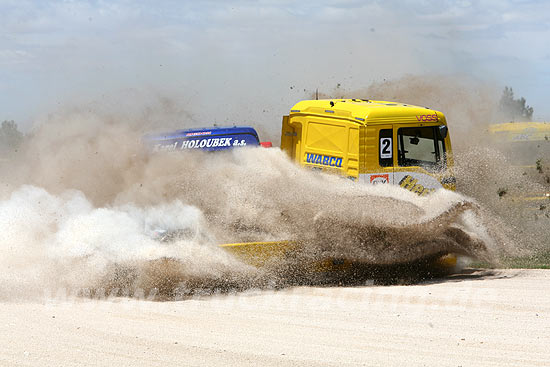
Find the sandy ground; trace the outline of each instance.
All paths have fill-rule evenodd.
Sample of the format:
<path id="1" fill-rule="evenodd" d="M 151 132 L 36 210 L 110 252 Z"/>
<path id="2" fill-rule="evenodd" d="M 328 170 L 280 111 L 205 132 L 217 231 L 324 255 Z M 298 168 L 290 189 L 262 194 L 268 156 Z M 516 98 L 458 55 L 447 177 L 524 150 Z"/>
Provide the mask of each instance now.
<path id="1" fill-rule="evenodd" d="M 411 286 L 367 286 L 348 288 L 329 287 L 325 288 L 300 287 L 279 291 L 255 291 L 242 294 L 199 298 L 174 302 L 151 302 L 119 298 L 112 300 L 94 300 L 68 299 L 55 301 L 0 304 L 0 365 L 43 365 L 70 366 L 93 365 L 142 366 L 276 365 L 325 366 L 379 365 L 392 366 L 550 366 L 550 270 L 505 270 L 492 273 L 474 272 L 446 280 Z"/>

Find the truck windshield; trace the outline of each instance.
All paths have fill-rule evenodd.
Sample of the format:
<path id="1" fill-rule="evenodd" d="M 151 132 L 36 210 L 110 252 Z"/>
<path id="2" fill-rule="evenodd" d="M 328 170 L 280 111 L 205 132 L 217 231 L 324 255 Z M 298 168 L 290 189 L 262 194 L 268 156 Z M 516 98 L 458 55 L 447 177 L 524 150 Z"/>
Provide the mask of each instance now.
<path id="1" fill-rule="evenodd" d="M 430 171 L 437 171 L 443 169 L 445 165 L 445 146 L 443 138 L 441 137 L 437 126 L 430 127 L 420 127 L 398 128 L 398 166 L 420 166 Z"/>

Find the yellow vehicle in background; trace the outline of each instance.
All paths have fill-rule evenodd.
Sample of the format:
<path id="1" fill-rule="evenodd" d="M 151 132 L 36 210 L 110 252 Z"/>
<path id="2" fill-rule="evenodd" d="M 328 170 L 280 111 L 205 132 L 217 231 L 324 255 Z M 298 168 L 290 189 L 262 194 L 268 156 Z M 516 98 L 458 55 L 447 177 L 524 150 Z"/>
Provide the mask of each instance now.
<path id="1" fill-rule="evenodd" d="M 426 195 L 441 187 L 452 190 L 456 188 L 456 181 L 452 173 L 453 162 L 451 142 L 444 114 L 432 109 L 393 102 L 356 99 L 334 99 L 330 100 L 307 100 L 297 103 L 291 110 L 289 115 L 283 117 L 281 140 L 281 148 L 297 163 L 315 170 L 335 172 L 362 183 L 378 184 L 383 183 L 396 184 L 420 195 Z"/>
<path id="2" fill-rule="evenodd" d="M 539 209 L 550 205 L 550 171 L 547 166 L 550 165 L 550 122 L 509 122 L 507 123 L 493 124 L 489 126 L 489 134 L 493 145 L 495 146 L 509 157 L 512 166 L 521 169 L 522 174 L 534 182 L 538 183 L 543 189 L 538 192 L 525 192 L 521 196 L 514 198 L 533 204 L 529 206 Z"/>
<path id="3" fill-rule="evenodd" d="M 503 142 L 535 142 L 550 141 L 550 122 L 509 122 L 507 123 L 493 124 L 489 126 L 489 131 L 494 137 L 496 139 Z"/>

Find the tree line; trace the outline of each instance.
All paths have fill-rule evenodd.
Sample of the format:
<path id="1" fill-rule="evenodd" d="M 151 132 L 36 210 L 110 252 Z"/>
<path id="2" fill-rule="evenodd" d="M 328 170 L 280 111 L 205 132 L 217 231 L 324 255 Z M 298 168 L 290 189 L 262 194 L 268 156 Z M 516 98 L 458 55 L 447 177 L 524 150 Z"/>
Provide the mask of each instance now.
<path id="1" fill-rule="evenodd" d="M 503 118 L 513 121 L 528 121 L 532 120 L 534 109 L 526 104 L 526 100 L 522 97 L 517 99 L 514 97 L 514 93 L 511 87 L 506 86 L 500 99 L 499 108 Z M 16 152 L 19 148 L 24 139 L 24 135 L 18 128 L 17 124 L 12 120 L 6 120 L 2 122 L 0 129 L 0 155 L 7 155 Z"/>

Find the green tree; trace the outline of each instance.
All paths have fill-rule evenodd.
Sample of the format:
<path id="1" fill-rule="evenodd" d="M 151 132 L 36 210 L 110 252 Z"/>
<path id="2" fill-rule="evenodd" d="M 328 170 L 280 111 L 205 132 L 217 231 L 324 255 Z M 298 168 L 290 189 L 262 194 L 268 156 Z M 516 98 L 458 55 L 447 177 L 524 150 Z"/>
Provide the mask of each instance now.
<path id="1" fill-rule="evenodd" d="M 514 99 L 514 93 L 512 88 L 505 86 L 502 96 L 500 100 L 500 111 L 504 114 L 505 118 L 510 119 L 513 121 L 520 120 L 528 121 L 532 119 L 533 112 L 533 108 L 527 105 L 525 98 Z"/>
<path id="2" fill-rule="evenodd" d="M 8 120 L 2 122 L 0 129 L 0 151 L 5 152 L 12 152 L 17 150 L 23 140 L 23 135 L 18 129 L 17 124 L 13 121 L 6 121 Z"/>

